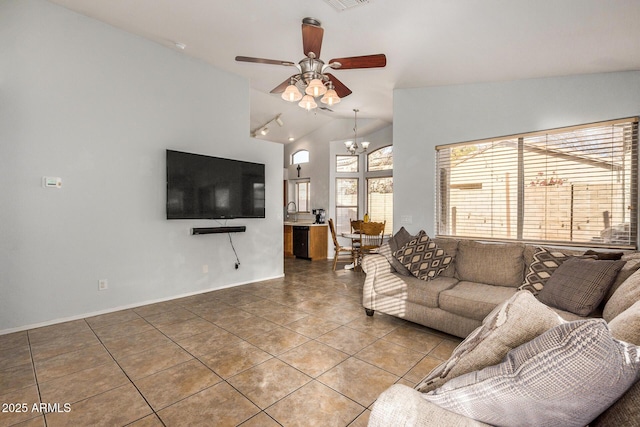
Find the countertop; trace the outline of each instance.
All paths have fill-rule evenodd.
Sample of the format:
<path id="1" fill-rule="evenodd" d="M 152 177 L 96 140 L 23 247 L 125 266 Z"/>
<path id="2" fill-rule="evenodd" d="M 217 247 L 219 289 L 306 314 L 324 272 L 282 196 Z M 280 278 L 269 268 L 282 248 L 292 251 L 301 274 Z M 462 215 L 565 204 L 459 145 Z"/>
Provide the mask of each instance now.
<path id="1" fill-rule="evenodd" d="M 287 226 L 325 226 L 329 225 L 327 223 L 321 224 L 316 224 L 311 222 L 297 221 L 299 222 L 288 221 L 284 221 L 284 225 Z"/>

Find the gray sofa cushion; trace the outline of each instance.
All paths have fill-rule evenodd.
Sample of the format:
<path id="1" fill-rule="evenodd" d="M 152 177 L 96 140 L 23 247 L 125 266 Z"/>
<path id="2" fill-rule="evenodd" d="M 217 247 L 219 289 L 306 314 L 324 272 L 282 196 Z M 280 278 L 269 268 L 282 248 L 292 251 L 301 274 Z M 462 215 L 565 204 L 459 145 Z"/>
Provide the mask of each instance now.
<path id="1" fill-rule="evenodd" d="M 374 283 L 374 288 L 377 293 L 383 295 L 400 299 L 434 308 L 438 308 L 438 301 L 440 292 L 451 288 L 458 282 L 456 278 L 443 277 L 439 277 L 429 282 L 428 285 L 423 281 L 412 276 L 403 276 L 397 273 L 390 273 L 382 275 L 378 275 Z"/>
<path id="2" fill-rule="evenodd" d="M 452 261 L 450 266 L 445 270 L 440 273 L 439 277 L 456 277 L 455 262 L 457 254 L 457 249 L 459 241 L 458 239 L 448 238 L 436 237 L 432 239 L 440 248 L 444 250 L 446 254 L 452 256 Z"/>
<path id="3" fill-rule="evenodd" d="M 494 244 L 463 240 L 459 242 L 456 258 L 456 271 L 460 280 L 499 286 L 517 287 L 521 285 L 524 267 L 523 256 L 524 244 Z"/>
<path id="4" fill-rule="evenodd" d="M 635 345 L 640 345 L 640 301 L 636 301 L 633 305 L 617 316 L 612 320 L 608 324 L 612 334 L 617 339 L 634 344 Z"/>
<path id="5" fill-rule="evenodd" d="M 637 409 L 640 408 L 640 381 L 635 383 L 626 393 L 589 425 L 591 427 L 638 427 L 640 424 L 640 416 Z"/>
<path id="6" fill-rule="evenodd" d="M 492 425 L 551 425 L 581 427 L 588 424 L 624 394 L 634 383 L 638 377 L 640 366 L 640 348 L 613 339 L 604 319 L 592 319 L 565 323 L 553 328 L 531 341 L 509 352 L 502 363 L 452 379 L 440 388 L 425 394 L 424 398 L 444 408 Z"/>
<path id="7" fill-rule="evenodd" d="M 440 292 L 439 299 L 439 308 L 461 316 L 481 321 L 497 306 L 511 297 L 518 291 L 513 287 L 496 286 L 478 283 L 464 281 L 460 281 L 450 289 Z"/>
<path id="8" fill-rule="evenodd" d="M 603 318 L 608 322 L 612 321 L 612 320 L 640 299 L 640 270 L 638 270 L 630 276 L 625 282 L 620 285 L 616 291 L 607 302 L 603 311 Z"/>
<path id="9" fill-rule="evenodd" d="M 437 367 L 414 388 L 421 392 L 426 392 L 436 389 L 452 378 L 499 363 L 509 351 L 535 338 L 553 327 L 564 322 L 553 310 L 541 303 L 528 291 L 519 291 L 515 295 L 492 311 L 484 320 L 482 325 L 475 330 L 461 343 L 455 349 L 448 360 Z"/>
<path id="10" fill-rule="evenodd" d="M 609 288 L 613 284 L 618 272 L 624 265 L 625 261 L 618 261 L 583 259 L 572 257 L 563 262 L 554 272 L 538 295 L 538 299 L 545 304 L 565 310 L 581 316 L 588 316 L 596 309 L 605 296 Z"/>

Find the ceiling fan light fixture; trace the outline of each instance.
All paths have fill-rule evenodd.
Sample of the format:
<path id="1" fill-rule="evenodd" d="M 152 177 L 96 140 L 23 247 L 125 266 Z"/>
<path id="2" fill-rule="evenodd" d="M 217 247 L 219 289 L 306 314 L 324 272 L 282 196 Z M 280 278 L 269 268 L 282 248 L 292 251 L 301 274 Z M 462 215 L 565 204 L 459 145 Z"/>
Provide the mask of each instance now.
<path id="1" fill-rule="evenodd" d="M 341 100 L 334 89 L 330 88 L 326 93 L 321 100 L 321 102 L 330 106 L 332 106 L 339 103 Z"/>
<path id="2" fill-rule="evenodd" d="M 301 100 L 302 98 L 302 94 L 298 88 L 295 85 L 291 84 L 285 89 L 281 96 L 283 100 L 291 102 L 296 102 Z"/>
<path id="3" fill-rule="evenodd" d="M 308 111 L 317 108 L 317 104 L 314 99 L 311 95 L 305 95 L 298 104 L 301 108 L 303 108 Z"/>
<path id="4" fill-rule="evenodd" d="M 324 95 L 327 91 L 327 89 L 319 78 L 313 78 L 309 83 L 305 90 L 305 93 L 315 98 L 316 97 Z"/>

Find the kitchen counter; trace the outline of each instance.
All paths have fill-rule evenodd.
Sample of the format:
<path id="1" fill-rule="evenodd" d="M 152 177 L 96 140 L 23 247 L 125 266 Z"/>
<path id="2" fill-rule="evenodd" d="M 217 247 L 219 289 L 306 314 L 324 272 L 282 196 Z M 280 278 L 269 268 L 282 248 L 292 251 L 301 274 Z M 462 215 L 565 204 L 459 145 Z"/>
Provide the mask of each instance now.
<path id="1" fill-rule="evenodd" d="M 309 227 L 308 232 L 308 239 L 306 243 L 307 249 L 306 256 L 302 255 L 306 259 L 317 260 L 326 259 L 328 251 L 328 224 L 315 224 L 311 222 L 295 221 L 284 221 L 284 256 L 289 257 L 294 256 L 294 230 L 298 227 Z"/>
<path id="2" fill-rule="evenodd" d="M 285 221 L 284 224 L 286 226 L 328 226 L 328 224 L 327 223 L 323 224 L 319 224 L 308 222 L 302 222 L 298 221 L 298 222 L 289 221 Z"/>

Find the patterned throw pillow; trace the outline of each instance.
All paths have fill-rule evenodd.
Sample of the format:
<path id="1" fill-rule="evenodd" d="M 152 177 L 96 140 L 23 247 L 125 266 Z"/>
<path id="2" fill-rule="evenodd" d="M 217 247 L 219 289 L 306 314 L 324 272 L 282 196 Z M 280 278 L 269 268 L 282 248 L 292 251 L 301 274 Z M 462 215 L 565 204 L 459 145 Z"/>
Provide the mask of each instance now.
<path id="1" fill-rule="evenodd" d="M 420 279 L 427 281 L 435 278 L 451 264 L 452 257 L 448 255 L 432 241 L 423 229 L 414 238 L 401 248 L 394 252 L 394 257 L 411 272 L 411 274 Z"/>
<path id="2" fill-rule="evenodd" d="M 543 303 L 584 317 L 592 313 L 598 306 L 615 280 L 619 270 L 624 266 L 625 261 L 616 261 L 584 259 L 574 257 L 567 260 L 557 269 L 537 296 L 538 300 Z"/>
<path id="3" fill-rule="evenodd" d="M 423 395 L 425 399 L 451 411 L 491 425 L 515 425 L 580 427 L 588 424 L 623 395 L 635 382 L 640 372 L 640 347 L 613 339 L 604 319 L 591 319 L 564 323 L 553 328 L 529 342 L 510 351 L 500 364 L 492 366 L 460 376 L 449 381 L 439 388 Z"/>
<path id="4" fill-rule="evenodd" d="M 520 291 L 497 307 L 484 319 L 483 324 L 476 329 L 463 341 L 455 349 L 448 360 L 434 369 L 414 388 L 418 391 L 425 392 L 434 390 L 453 378 L 481 369 L 485 367 L 498 364 L 509 351 L 537 337 L 548 330 L 564 322 L 553 310 L 540 302 L 529 291 Z"/>
<path id="5" fill-rule="evenodd" d="M 529 267 L 529 269 L 523 284 L 517 289 L 521 290 L 527 290 L 536 295 L 542 290 L 547 281 L 558 267 L 571 256 L 559 251 L 539 247 L 533 256 L 533 260 Z"/>

